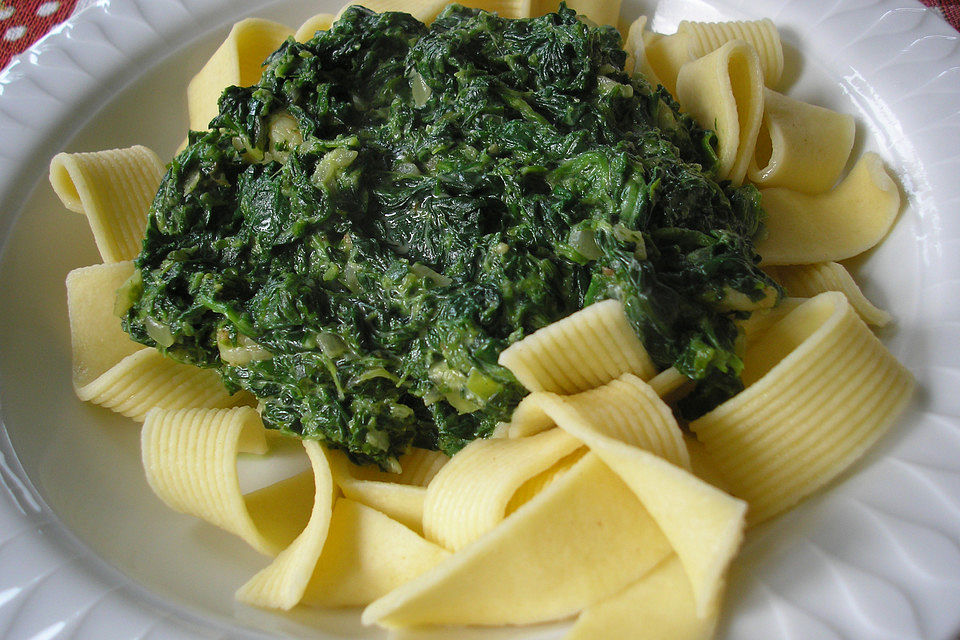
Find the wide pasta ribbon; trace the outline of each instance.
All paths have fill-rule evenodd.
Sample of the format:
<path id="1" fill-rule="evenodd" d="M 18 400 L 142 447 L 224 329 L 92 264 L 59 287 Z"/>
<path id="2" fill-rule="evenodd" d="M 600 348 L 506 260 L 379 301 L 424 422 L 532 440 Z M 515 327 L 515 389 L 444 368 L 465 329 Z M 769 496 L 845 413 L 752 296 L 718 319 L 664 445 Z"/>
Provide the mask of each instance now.
<path id="1" fill-rule="evenodd" d="M 426 540 L 402 524 L 375 509 L 346 498 L 339 498 L 335 504 L 328 535 L 302 600 L 307 604 L 329 607 L 364 606 L 434 567 L 450 555 L 448 551 Z"/>
<path id="2" fill-rule="evenodd" d="M 608 529 L 627 527 L 628 536 L 644 548 L 642 568 L 629 583 L 637 580 L 675 549 L 682 560 L 693 595 L 692 616 L 709 616 L 720 592 L 722 574 L 740 543 L 745 503 L 727 495 L 666 460 L 632 443 L 642 443 L 689 465 L 681 433 L 667 407 L 650 388 L 635 400 L 641 381 L 628 374 L 602 388 L 568 396 L 539 391 L 529 396 L 513 418 L 521 431 L 538 434 L 505 441 L 478 441 L 469 446 L 489 455 L 457 454 L 431 484 L 429 491 L 443 492 L 446 476 L 459 477 L 466 487 L 472 474 L 490 476 L 478 484 L 510 474 L 510 466 L 524 467 L 523 456 L 512 452 L 553 450 L 553 454 L 535 457 L 537 468 L 515 473 L 497 499 L 498 514 L 520 478 L 546 466 L 551 459 L 565 456 L 547 470 L 546 487 L 496 526 L 464 545 L 453 543 L 458 552 L 421 577 L 376 601 L 364 612 L 364 620 L 391 627 L 444 624 L 501 624 L 549 620 L 614 595 L 612 584 L 629 585 L 621 568 L 601 585 L 581 585 L 586 566 L 580 563 L 594 554 L 593 545 L 606 546 L 614 555 L 639 553 Z M 630 399 L 651 405 L 650 411 L 630 406 L 633 422 L 653 424 L 623 428 L 624 418 L 612 424 L 604 410 Z M 464 490 L 447 494 L 466 511 L 448 508 L 446 512 L 465 514 L 482 494 Z M 483 474 L 484 461 L 496 457 L 493 447 L 507 454 L 491 473 Z M 510 600 L 524 589 L 544 592 L 522 604 Z M 570 453 L 581 441 L 593 452 L 580 459 Z M 467 584 L 491 586 L 473 590 L 475 600 L 465 604 Z M 602 524 L 600 530 L 584 531 L 589 521 Z M 607 513 L 607 500 L 614 500 L 622 506 Z M 542 430 L 544 422 L 556 423 L 561 429 Z M 616 520 L 632 516 L 631 526 Z M 526 422 L 536 423 L 532 429 L 522 425 Z M 542 556 L 532 563 L 530 555 Z"/>
<path id="3" fill-rule="evenodd" d="M 762 70 L 758 54 L 752 46 L 740 40 L 733 40 L 707 55 L 681 67 L 677 79 L 676 95 L 683 108 L 705 129 L 715 129 L 719 145 L 718 151 L 719 165 L 717 178 L 730 180 L 734 185 L 741 185 L 753 154 L 762 118 L 764 91 Z"/>
<path id="4" fill-rule="evenodd" d="M 96 245 L 104 262 L 111 263 L 134 259 L 138 255 L 147 220 L 149 207 L 157 191 L 164 169 L 157 155 L 147 147 L 137 145 L 129 148 L 108 150 L 89 153 L 59 153 L 51 160 L 49 178 L 54 190 L 66 208 L 85 215 L 92 231 Z"/>
<path id="5" fill-rule="evenodd" d="M 847 176 L 833 190 L 817 195 L 811 195 L 782 188 L 761 189 L 761 204 L 767 215 L 765 222 L 765 234 L 757 241 L 756 250 L 762 256 L 762 265 L 790 265 L 842 260 L 859 254 L 879 243 L 893 225 L 900 207 L 900 196 L 897 186 L 889 176 L 880 157 L 873 153 L 864 153 Z"/>
<path id="6" fill-rule="evenodd" d="M 560 430 L 554 429 L 527 438 L 475 440 L 458 453 L 440 472 L 427 488 L 423 514 L 423 527 L 426 537 L 453 551 L 459 550 L 499 524 L 506 516 L 513 497 L 525 483 L 547 471 L 563 458 L 582 446 L 580 442 Z"/>
<path id="7" fill-rule="evenodd" d="M 392 627 L 454 624 L 525 624 L 563 618 L 616 593 L 642 576 L 670 553 L 670 545 L 629 488 L 593 454 L 588 454 L 502 523 L 422 575 L 396 589 L 369 605 L 363 612 L 363 623 Z"/>
<path id="8" fill-rule="evenodd" d="M 757 524 L 790 507 L 843 471 L 886 431 L 910 397 L 914 385 L 912 376 L 883 346 L 855 312 L 843 294 L 829 291 L 805 302 L 756 338 L 747 349 L 743 379 L 748 388 L 689 425 L 710 454 L 711 462 L 733 494 L 750 503 L 749 522 Z"/>
<path id="9" fill-rule="evenodd" d="M 501 353 L 498 362 L 512 372 L 529 391 L 549 391 L 559 393 L 576 393 L 600 386 L 628 372 L 647 380 L 656 374 L 656 368 L 625 314 L 622 304 L 617 300 L 605 300 L 589 306 L 541 329 L 511 345 Z"/>
<path id="10" fill-rule="evenodd" d="M 67 301 L 71 335 L 73 378 L 75 388 L 81 388 L 102 374 L 124 358 L 147 347 L 134 341 L 123 331 L 120 318 L 114 313 L 114 302 L 111 296 L 105 296 L 103 292 L 115 292 L 135 272 L 131 260 L 109 264 L 95 265 L 72 270 L 66 277 Z"/>
<path id="11" fill-rule="evenodd" d="M 320 13 L 312 16 L 306 20 L 299 26 L 294 35 L 295 40 L 302 43 L 311 40 L 318 32 L 329 30 L 336 18 L 333 14 L 325 13 Z"/>
<path id="12" fill-rule="evenodd" d="M 144 421 L 150 409 L 174 410 L 192 408 L 219 408 L 230 407 L 245 403 L 249 396 L 243 392 L 230 396 L 215 372 L 176 362 L 166 357 L 153 348 L 144 348 L 124 358 L 95 379 L 84 385 L 75 387 L 78 399 L 105 407 L 139 422 Z"/>
<path id="13" fill-rule="evenodd" d="M 326 452 L 318 442 L 305 440 L 303 444 L 311 463 L 312 473 L 302 474 L 293 480 L 305 476 L 312 480 L 312 492 L 303 489 L 289 494 L 282 482 L 247 497 L 248 506 L 253 502 L 262 507 L 257 520 L 261 531 L 270 523 L 295 523 L 292 530 L 296 537 L 277 556 L 272 563 L 255 575 L 236 592 L 237 599 L 250 604 L 287 610 L 299 603 L 302 599 L 328 537 L 336 494 Z M 290 511 L 296 501 L 297 514 L 292 518 L 277 511 L 284 510 Z M 303 526 L 302 514 L 308 512 L 310 517 Z M 290 538 L 290 528 L 284 537 Z M 312 507 L 306 501 L 309 496 Z M 267 492 L 270 500 L 264 499 Z"/>
<path id="14" fill-rule="evenodd" d="M 248 406 L 229 409 L 192 409 L 169 411 L 155 408 L 149 412 L 143 427 L 141 439 L 142 457 L 147 480 L 154 492 L 172 509 L 199 517 L 240 537 L 262 554 L 275 555 L 291 541 L 297 532 L 271 530 L 263 531 L 254 519 L 240 490 L 236 459 L 239 452 L 265 453 L 267 449 L 263 425 L 256 410 Z M 280 533 L 273 537 L 267 533 Z M 306 519 L 299 523 L 301 529 Z"/>
<path id="15" fill-rule="evenodd" d="M 602 412 L 604 397 L 611 404 L 617 404 L 624 389 L 617 380 L 606 386 L 617 388 L 618 394 L 602 388 L 572 396 L 563 396 L 547 393 L 535 393 L 525 399 L 516 419 L 544 421 L 532 415 L 537 411 L 584 444 L 627 484 L 656 522 L 680 558 L 691 582 L 698 615 L 705 613 L 710 602 L 716 598 L 724 570 L 740 546 L 746 504 L 717 489 L 688 472 L 690 460 L 677 424 L 659 429 L 664 432 L 659 440 L 650 438 L 638 446 L 610 434 Z M 645 396 L 647 404 L 665 406 L 650 390 Z M 663 441 L 677 442 L 683 455 L 663 447 Z M 634 380 L 634 387 L 644 383 Z"/>
<path id="16" fill-rule="evenodd" d="M 860 317 L 868 324 L 875 326 L 884 326 L 892 320 L 890 314 L 872 304 L 865 296 L 860 288 L 847 270 L 842 264 L 834 262 L 825 262 L 806 265 L 784 266 L 776 267 L 772 265 L 763 269 L 787 290 L 791 295 L 799 297 L 811 297 L 827 291 L 838 291 L 843 293 Z"/>
<path id="17" fill-rule="evenodd" d="M 345 497 L 376 509 L 420 534 L 423 529 L 424 502 L 426 497 L 426 485 L 450 458 L 442 453 L 420 449 L 415 449 L 400 458 L 401 474 L 392 474 L 353 465 L 344 453 L 337 451 L 328 452 L 335 483 L 339 486 Z"/>
<path id="18" fill-rule="evenodd" d="M 719 616 L 719 596 L 712 601 L 706 610 L 698 614 L 691 583 L 677 555 L 673 554 L 663 561 L 651 572 L 619 593 L 584 610 L 568 633 L 564 636 L 564 640 L 625 639 L 634 638 L 641 633 L 643 640 L 708 640 L 712 638 Z"/>
<path id="19" fill-rule="evenodd" d="M 122 329 L 120 319 L 115 315 L 113 296 L 104 296 L 104 292 L 115 292 L 134 271 L 133 263 L 126 261 L 77 269 L 69 273 L 66 281 L 73 354 L 73 383 L 78 397 L 121 413 L 141 422 L 151 408 L 177 409 L 196 407 L 219 408 L 236 405 L 246 401 L 247 394 L 229 395 L 215 372 L 175 362 L 153 349 L 133 342 Z"/>
<path id="20" fill-rule="evenodd" d="M 412 491 L 420 497 L 413 515 L 421 519 L 424 487 L 415 484 L 433 476 L 447 457 L 437 452 L 415 450 L 399 459 L 405 469 L 400 475 L 356 468 L 339 451 L 328 451 L 315 442 L 304 441 L 311 460 L 315 479 L 315 497 L 309 522 L 297 538 L 270 564 L 236 592 L 238 600 L 257 606 L 288 609 L 301 602 L 318 606 L 333 607 L 365 605 L 432 567 L 450 553 L 419 536 L 420 522 L 401 523 L 412 518 L 404 511 L 406 492 Z M 345 497 L 334 499 L 338 486 L 347 495 L 356 495 L 371 502 L 372 507 Z M 389 483 L 377 477 L 393 476 L 406 484 Z M 247 499 L 248 505 L 257 494 L 251 494 Z"/>
<path id="21" fill-rule="evenodd" d="M 717 23 L 682 21 L 676 33 L 666 36 L 655 34 L 645 40 L 646 46 L 645 56 L 659 81 L 672 95 L 677 95 L 677 80 L 681 68 L 686 64 L 703 57 L 734 41 L 744 41 L 758 53 L 758 58 L 763 74 L 763 83 L 767 86 L 776 86 L 782 73 L 784 62 L 781 42 L 777 28 L 768 18 L 763 20 Z"/>
<path id="22" fill-rule="evenodd" d="M 775 87 L 781 78 L 784 65 L 783 51 L 778 29 L 771 19 L 766 18 L 754 21 L 700 22 L 683 20 L 678 26 L 677 33 L 687 35 L 691 54 L 694 59 L 704 56 L 735 40 L 740 40 L 749 44 L 757 51 L 763 72 L 764 84 L 769 87 Z"/>
<path id="23" fill-rule="evenodd" d="M 784 187 L 811 194 L 822 193 L 834 186 L 846 165 L 854 142 L 855 124 L 852 116 L 793 99 L 770 89 L 765 89 L 763 117 L 754 152 L 749 164 L 748 178 L 759 187 Z"/>
<path id="24" fill-rule="evenodd" d="M 257 18 L 248 18 L 234 24 L 226 39 L 187 86 L 189 122 L 190 130 L 203 131 L 207 129 L 211 120 L 219 113 L 218 100 L 224 89 L 229 86 L 250 86 L 259 81 L 262 73 L 262 66 L 267 57 L 279 47 L 288 37 L 293 35 L 293 30 L 279 23 Z"/>
<path id="25" fill-rule="evenodd" d="M 689 468 L 689 459 L 680 430 L 670 408 L 658 396 L 651 386 L 631 374 L 626 374 L 603 386 L 570 396 L 561 396 L 547 392 L 532 393 L 519 404 L 512 417 L 510 433 L 512 438 L 540 432 L 557 424 L 574 437 L 588 445 L 587 434 L 595 434 L 650 451 L 684 468 Z M 553 407 L 559 412 L 562 406 L 564 419 L 562 424 L 552 412 Z"/>
<path id="26" fill-rule="evenodd" d="M 642 15 L 632 22 L 628 30 L 628 34 L 624 42 L 624 49 L 629 55 L 624 69 L 629 73 L 642 75 L 653 88 L 661 83 L 647 59 L 646 48 L 648 44 L 656 35 L 646 29 L 648 20 L 647 16 Z"/>

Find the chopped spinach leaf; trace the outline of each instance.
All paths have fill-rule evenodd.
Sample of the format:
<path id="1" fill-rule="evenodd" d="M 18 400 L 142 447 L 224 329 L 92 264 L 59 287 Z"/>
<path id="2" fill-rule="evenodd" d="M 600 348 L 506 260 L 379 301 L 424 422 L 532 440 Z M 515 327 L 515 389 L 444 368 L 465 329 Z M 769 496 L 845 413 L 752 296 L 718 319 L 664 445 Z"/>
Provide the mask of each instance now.
<path id="1" fill-rule="evenodd" d="M 135 282 L 124 289 L 124 326 L 133 338 L 183 362 L 218 370 L 229 390 L 248 389 L 260 399 L 266 426 L 346 450 L 355 460 L 388 466 L 412 444 L 452 453 L 507 419 L 525 391 L 496 358 L 508 345 L 596 300 L 618 298 L 657 365 L 675 367 L 698 383 L 684 410 L 700 414 L 740 389 L 735 320 L 780 292 L 759 269 L 751 240 L 762 224 L 757 191 L 715 182 L 714 133 L 698 128 L 664 90 L 623 72 L 625 56 L 615 29 L 588 25 L 565 7 L 540 18 L 513 20 L 453 5 L 428 27 L 406 14 L 350 8 L 332 28 L 303 44 L 290 40 L 271 56 L 259 85 L 225 90 L 209 132 L 190 132 L 189 146 L 172 161 L 152 207 Z"/>

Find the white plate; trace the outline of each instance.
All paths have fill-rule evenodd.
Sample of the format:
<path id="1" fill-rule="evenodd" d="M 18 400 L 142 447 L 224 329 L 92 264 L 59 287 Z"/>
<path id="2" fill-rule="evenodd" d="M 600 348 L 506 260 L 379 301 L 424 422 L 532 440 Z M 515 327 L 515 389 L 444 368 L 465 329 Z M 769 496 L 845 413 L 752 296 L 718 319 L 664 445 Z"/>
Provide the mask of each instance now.
<path id="1" fill-rule="evenodd" d="M 47 162 L 58 150 L 90 150 L 143 143 L 169 158 L 185 131 L 184 86 L 237 18 L 256 13 L 294 25 L 317 10 L 337 10 L 332 2 L 232 0 L 100 0 L 80 13 L 0 76 L 0 235 L 4 240 L 0 277 L 0 398 L 4 426 L 0 450 L 0 638 L 164 638 L 385 637 L 359 627 L 355 612 L 274 615 L 233 604 L 232 592 L 265 561 L 228 536 L 166 509 L 149 493 L 139 466 L 138 429 L 129 421 L 74 399 L 70 379 L 70 353 L 63 279 L 69 269 L 98 261 L 83 218 L 63 211 L 46 181 Z M 856 114 L 859 150 L 877 149 L 895 170 L 907 203 L 891 238 L 857 265 L 868 294 L 894 313 L 898 323 L 881 337 L 918 378 L 920 390 L 908 413 L 864 461 L 798 509 L 751 534 L 732 572 L 720 639 L 955 639 L 960 621 L 960 255 L 960 37 L 939 18 L 910 0 L 770 0 L 623 2 L 625 18 L 647 11 L 656 30 L 670 32 L 682 18 L 710 19 L 770 16 L 782 28 L 794 96 Z M 535 630 L 488 634 L 483 637 L 559 637 L 556 626 Z"/>

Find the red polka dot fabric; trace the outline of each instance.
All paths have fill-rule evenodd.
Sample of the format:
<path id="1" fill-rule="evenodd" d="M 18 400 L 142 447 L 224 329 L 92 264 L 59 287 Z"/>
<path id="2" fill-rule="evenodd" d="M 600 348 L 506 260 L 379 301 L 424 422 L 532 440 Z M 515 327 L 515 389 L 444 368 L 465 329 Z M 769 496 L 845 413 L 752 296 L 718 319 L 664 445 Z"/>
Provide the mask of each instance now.
<path id="1" fill-rule="evenodd" d="M 77 0 L 0 0 L 0 69 L 5 68 L 12 58 L 26 49 L 55 26 L 68 18 L 77 4 Z"/>
<path id="2" fill-rule="evenodd" d="M 76 7 L 78 0 L 0 0 L 0 70 L 4 69 L 14 57 L 25 50 L 55 26 L 68 18 Z M 942 15 L 954 28 L 960 30 L 960 0 L 919 0 L 925 5 L 932 8 Z"/>
<path id="3" fill-rule="evenodd" d="M 960 30 L 960 0 L 920 0 L 923 4 L 936 10 L 956 29 Z"/>

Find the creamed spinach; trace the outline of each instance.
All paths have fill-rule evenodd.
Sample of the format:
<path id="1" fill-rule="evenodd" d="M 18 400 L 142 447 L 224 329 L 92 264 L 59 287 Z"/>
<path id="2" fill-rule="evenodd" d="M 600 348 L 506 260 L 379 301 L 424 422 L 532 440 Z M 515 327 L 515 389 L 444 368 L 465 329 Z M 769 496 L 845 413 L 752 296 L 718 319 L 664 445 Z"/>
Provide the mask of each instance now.
<path id="1" fill-rule="evenodd" d="M 657 365 L 675 366 L 698 384 L 681 409 L 689 415 L 700 414 L 740 389 L 735 320 L 777 295 L 775 285 L 758 270 L 751 241 L 762 224 L 756 189 L 715 182 L 715 136 L 692 123 L 666 92 L 624 72 L 625 56 L 615 29 L 589 25 L 567 9 L 534 19 L 510 20 L 453 5 L 428 27 L 406 14 L 350 8 L 331 29 L 302 44 L 291 39 L 270 57 L 259 85 L 225 90 L 209 132 L 190 132 L 189 146 L 172 161 L 153 204 L 136 274 L 119 293 L 125 328 L 133 338 L 185 363 L 216 369 L 230 390 L 246 389 L 259 397 L 266 426 L 344 449 L 356 460 L 395 468 L 395 457 L 412 444 L 452 453 L 508 418 L 525 391 L 496 358 L 507 345 L 595 301 L 617 297 Z"/>

